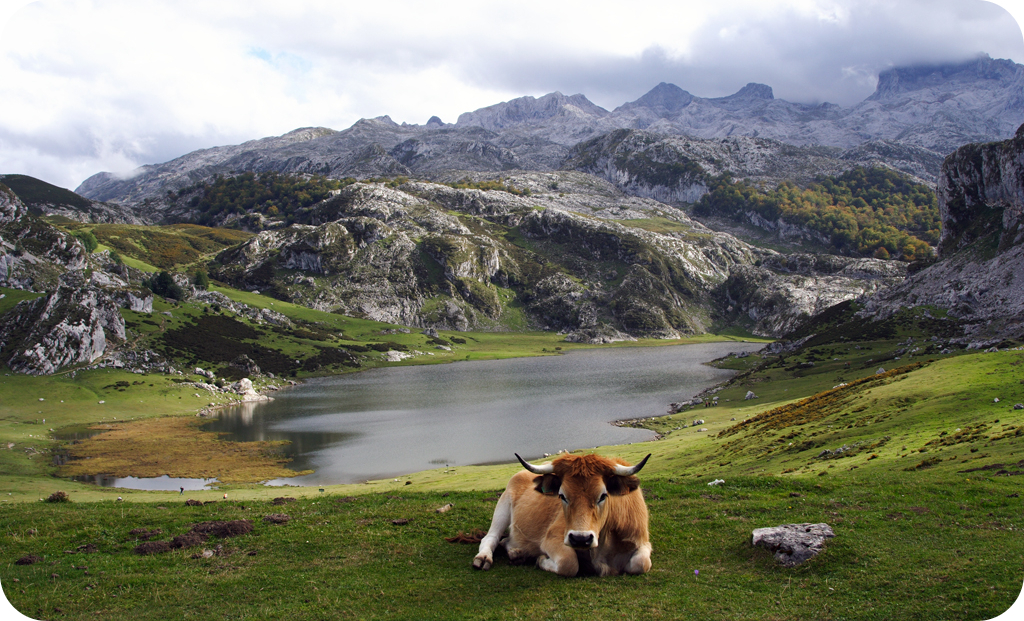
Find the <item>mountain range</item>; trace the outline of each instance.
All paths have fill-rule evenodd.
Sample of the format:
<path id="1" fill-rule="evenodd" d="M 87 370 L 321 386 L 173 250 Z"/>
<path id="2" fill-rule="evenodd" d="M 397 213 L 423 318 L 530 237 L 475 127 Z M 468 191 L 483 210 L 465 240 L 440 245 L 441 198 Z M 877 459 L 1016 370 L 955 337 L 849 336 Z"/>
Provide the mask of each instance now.
<path id="1" fill-rule="evenodd" d="M 776 101 L 769 86 L 750 84 L 727 98 L 699 98 L 667 83 L 609 113 L 581 95 L 526 97 L 463 114 L 453 125 L 432 117 L 425 125 L 396 124 L 387 117 L 361 120 L 345 131 L 311 127 L 238 145 L 205 149 L 122 176 L 100 172 L 71 193 L 20 174 L 0 179 L 0 285 L 35 293 L 0 318 L 0 353 L 14 370 L 41 373 L 90 362 L 128 344 L 117 309 L 150 310 L 157 281 L 109 251 L 89 252 L 90 235 L 135 260 L 168 262 L 177 299 L 201 295 L 188 274 L 198 268 L 224 284 L 327 311 L 429 330 L 560 330 L 567 340 L 597 343 L 639 337 L 667 338 L 738 327 L 759 335 L 782 337 L 827 309 L 857 300 L 860 322 L 889 317 L 904 307 L 926 305 L 959 323 L 944 336 L 950 345 L 976 346 L 1024 337 L 1020 274 L 1024 272 L 1021 206 L 1024 202 L 1024 138 L 1013 130 L 1024 123 L 1022 65 L 981 57 L 962 64 L 892 69 L 881 74 L 875 94 L 851 108 Z M 731 219 L 694 216 L 694 202 L 740 178 L 750 193 L 778 186 L 799 193 L 816 181 L 836 186 L 842 173 L 873 166 L 898 171 L 921 199 L 921 182 L 936 186 L 943 229 L 934 260 L 913 263 L 841 250 L 825 228 L 739 208 Z M 140 225 L 198 223 L 249 231 L 240 240 L 205 231 L 188 252 L 170 251 L 167 235 Z M 896 191 L 885 175 L 864 196 Z M 283 181 L 290 183 L 293 203 L 282 202 Z M 277 203 L 256 203 L 260 192 L 277 197 Z"/>
<path id="2" fill-rule="evenodd" d="M 344 131 L 304 127 L 280 136 L 192 152 L 165 163 L 142 166 L 129 174 L 99 173 L 85 180 L 75 191 L 86 198 L 134 207 L 143 220 L 158 221 L 166 193 L 222 175 L 245 171 L 319 174 L 335 178 L 366 178 L 401 175 L 444 181 L 462 172 L 581 170 L 602 176 L 628 190 L 637 183 L 618 168 L 594 166 L 625 140 L 655 145 L 647 155 L 661 165 L 697 168 L 700 174 L 715 175 L 727 170 L 737 177 L 777 181 L 837 173 L 865 163 L 885 165 L 934 183 L 943 157 L 963 144 L 1007 139 L 1024 120 L 1024 67 L 1010 61 L 981 56 L 965 63 L 893 68 L 880 74 L 875 92 L 857 105 L 803 104 L 775 99 L 769 85 L 749 84 L 728 97 L 700 98 L 672 84 L 661 83 L 645 95 L 610 112 L 590 102 L 583 94 L 567 96 L 557 92 L 537 98 L 527 96 L 462 114 L 453 125 L 434 117 L 424 125 L 397 124 L 386 116 L 360 120 Z M 692 176 L 667 180 L 665 199 L 691 203 L 705 190 Z"/>

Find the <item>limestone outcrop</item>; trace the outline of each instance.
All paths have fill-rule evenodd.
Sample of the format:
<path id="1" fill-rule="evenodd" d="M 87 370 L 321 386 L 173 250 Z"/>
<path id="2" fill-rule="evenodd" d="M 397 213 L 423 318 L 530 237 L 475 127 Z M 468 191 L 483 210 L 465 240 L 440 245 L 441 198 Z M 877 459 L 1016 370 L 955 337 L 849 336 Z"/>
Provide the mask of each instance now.
<path id="1" fill-rule="evenodd" d="M 1022 125 L 1013 139 L 994 143 L 966 145 L 945 159 L 938 187 L 938 199 L 942 222 L 942 236 L 939 243 L 939 261 L 911 275 L 902 283 L 867 300 L 862 314 L 886 319 L 901 308 L 928 305 L 936 307 L 956 321 L 962 333 L 954 342 L 973 347 L 989 347 L 1005 340 L 1024 338 L 1024 182 L 1024 129 Z"/>
<path id="2" fill-rule="evenodd" d="M 0 318 L 0 350 L 4 356 L 4 362 L 14 371 L 36 375 L 51 374 L 64 367 L 91 363 L 102 356 L 111 342 L 122 342 L 125 338 L 125 325 L 119 310 L 119 305 L 107 291 L 84 282 L 79 273 L 72 273 L 63 279 L 57 289 L 46 296 L 21 302 L 11 311 Z"/>

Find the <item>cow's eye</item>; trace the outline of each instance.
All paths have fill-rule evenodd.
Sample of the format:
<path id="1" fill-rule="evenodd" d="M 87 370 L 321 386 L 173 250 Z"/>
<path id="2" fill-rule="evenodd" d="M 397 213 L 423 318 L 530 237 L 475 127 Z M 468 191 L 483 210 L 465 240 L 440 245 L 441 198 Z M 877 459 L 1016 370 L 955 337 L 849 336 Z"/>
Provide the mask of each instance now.
<path id="1" fill-rule="evenodd" d="M 567 504 L 569 502 L 568 499 L 563 493 L 559 492 L 558 496 L 562 502 Z"/>
<path id="2" fill-rule="evenodd" d="M 600 496 L 598 500 L 598 504 L 604 503 L 607 499 L 608 498 L 608 494 L 603 492 Z"/>

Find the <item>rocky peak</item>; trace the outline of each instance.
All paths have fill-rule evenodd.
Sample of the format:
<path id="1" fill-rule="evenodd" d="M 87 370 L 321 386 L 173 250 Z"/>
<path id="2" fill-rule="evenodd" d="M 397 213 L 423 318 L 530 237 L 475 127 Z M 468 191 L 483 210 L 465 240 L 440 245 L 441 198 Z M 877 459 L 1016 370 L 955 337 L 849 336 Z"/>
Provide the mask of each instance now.
<path id="1" fill-rule="evenodd" d="M 686 107 L 694 100 L 694 96 L 688 92 L 673 84 L 662 82 L 638 99 L 617 108 L 614 112 L 634 110 L 638 108 L 646 108 L 661 116 L 668 116 Z"/>
<path id="2" fill-rule="evenodd" d="M 868 99 L 872 101 L 892 99 L 910 92 L 931 88 L 944 87 L 948 88 L 951 84 L 960 85 L 985 81 L 996 82 L 1013 81 L 1020 76 L 1021 66 L 1009 60 L 1001 59 L 993 59 L 985 53 L 967 62 L 932 65 L 918 65 L 888 69 L 879 74 L 876 90 Z"/>
<path id="3" fill-rule="evenodd" d="M 439 128 L 444 126 L 443 121 L 439 117 L 435 115 L 430 117 L 426 124 L 426 127 L 431 128 Z"/>
<path id="4" fill-rule="evenodd" d="M 719 101 L 763 100 L 774 100 L 773 91 L 771 87 L 763 84 L 755 83 L 749 83 L 732 95 L 716 99 Z"/>
<path id="5" fill-rule="evenodd" d="M 284 134 L 280 137 L 282 142 L 293 142 L 295 143 L 307 141 L 338 133 L 337 131 L 329 128 L 321 127 L 305 127 L 293 130 Z"/>
<path id="6" fill-rule="evenodd" d="M 526 96 L 459 115 L 456 125 L 462 127 L 476 125 L 494 131 L 498 131 L 516 126 L 540 121 L 560 115 L 568 108 L 574 108 L 581 114 L 597 117 L 607 116 L 608 112 L 590 101 L 582 94 L 566 96 L 557 91 L 538 98 Z"/>

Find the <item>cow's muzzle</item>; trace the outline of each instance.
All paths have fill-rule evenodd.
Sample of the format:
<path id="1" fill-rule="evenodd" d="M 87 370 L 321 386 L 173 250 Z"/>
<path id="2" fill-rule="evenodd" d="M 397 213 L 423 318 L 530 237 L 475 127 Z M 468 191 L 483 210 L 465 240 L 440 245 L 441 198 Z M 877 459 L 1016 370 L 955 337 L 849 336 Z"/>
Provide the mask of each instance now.
<path id="1" fill-rule="evenodd" d="M 589 549 L 597 546 L 597 538 L 593 532 L 589 531 L 570 531 L 566 537 L 565 544 L 575 549 Z"/>

